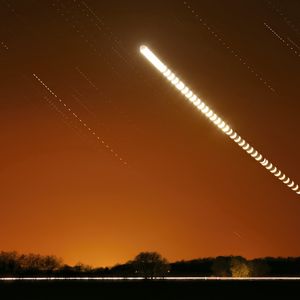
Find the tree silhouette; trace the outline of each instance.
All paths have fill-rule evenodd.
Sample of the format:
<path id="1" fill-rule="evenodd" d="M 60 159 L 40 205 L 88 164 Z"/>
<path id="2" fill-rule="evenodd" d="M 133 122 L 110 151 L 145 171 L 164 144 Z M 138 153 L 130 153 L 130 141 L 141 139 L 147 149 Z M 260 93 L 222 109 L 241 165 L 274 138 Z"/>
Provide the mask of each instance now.
<path id="1" fill-rule="evenodd" d="M 181 261 L 169 263 L 158 252 L 143 252 L 137 255 L 135 259 L 124 264 L 119 264 L 109 268 L 97 267 L 93 267 L 79 263 L 74 266 L 63 264 L 62 260 L 54 256 L 45 256 L 38 254 L 20 254 L 12 251 L 10 252 L 0 251 L 0 277 L 20 276 L 21 277 L 43 276 L 73 277 L 80 276 L 103 277 L 110 276 L 114 277 L 119 276 L 125 277 L 140 276 L 150 279 L 157 277 L 163 277 L 167 274 L 174 276 L 219 276 L 238 277 L 261 276 L 300 276 L 300 257 L 271 257 L 259 258 L 248 260 L 240 256 L 223 256 L 198 259 L 187 261 Z"/>
<path id="2" fill-rule="evenodd" d="M 219 256 L 215 258 L 212 265 L 212 272 L 214 276 L 228 277 L 231 276 L 230 263 L 231 259 L 232 258 L 223 256 Z"/>
<path id="3" fill-rule="evenodd" d="M 135 269 L 135 273 L 145 278 L 146 279 L 152 279 L 156 277 L 162 277 L 166 275 L 168 273 L 169 269 L 169 264 L 166 259 L 162 257 L 159 253 L 155 252 L 142 252 L 136 256 L 132 263 Z"/>
<path id="4" fill-rule="evenodd" d="M 6 252 L 2 251 L 0 254 L 0 273 L 7 276 L 15 274 L 29 274 L 33 275 L 36 274 L 49 274 L 60 269 L 62 265 L 62 260 L 54 256 L 44 256 L 37 254 L 23 254 L 21 255 L 16 252 Z"/>
<path id="5" fill-rule="evenodd" d="M 230 269 L 232 278 L 233 277 L 251 277 L 253 272 L 251 264 L 248 263 L 246 259 L 240 256 L 236 256 L 238 257 L 232 257 L 230 264 Z"/>

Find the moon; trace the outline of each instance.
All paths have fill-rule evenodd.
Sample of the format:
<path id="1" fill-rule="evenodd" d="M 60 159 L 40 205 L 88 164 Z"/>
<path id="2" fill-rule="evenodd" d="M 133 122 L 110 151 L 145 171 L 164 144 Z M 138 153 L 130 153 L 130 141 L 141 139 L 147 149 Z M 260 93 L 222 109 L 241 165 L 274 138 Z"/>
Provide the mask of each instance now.
<path id="1" fill-rule="evenodd" d="M 185 95 L 190 91 L 188 87 L 185 87 L 182 91 L 181 89 L 181 93 L 184 95 Z"/>
<path id="2" fill-rule="evenodd" d="M 248 151 L 247 149 L 247 153 L 251 154 L 254 150 L 254 148 L 252 146 Z"/>
<path id="3" fill-rule="evenodd" d="M 282 172 L 279 170 L 278 169 L 277 173 L 273 174 L 277 177 L 279 177 L 280 176 Z"/>
<path id="4" fill-rule="evenodd" d="M 240 147 L 243 147 L 246 143 L 245 139 L 244 141 L 243 139 L 239 144 Z"/>
<path id="5" fill-rule="evenodd" d="M 215 114 L 211 117 L 210 116 L 210 120 L 213 122 L 219 117 Z"/>
<path id="6" fill-rule="evenodd" d="M 212 117 L 214 113 L 213 112 L 211 109 L 206 115 L 208 118 Z"/>
<path id="7" fill-rule="evenodd" d="M 175 74 L 171 72 L 170 76 L 169 74 L 167 78 L 170 82 L 171 81 L 175 78 Z"/>
<path id="8" fill-rule="evenodd" d="M 269 171 L 272 173 L 274 173 L 278 170 L 277 169 L 274 165 L 274 169 Z"/>
<path id="9" fill-rule="evenodd" d="M 292 181 L 289 185 L 288 183 L 288 187 L 293 187 L 294 186 L 294 182 Z"/>
<path id="10" fill-rule="evenodd" d="M 263 162 L 260 163 L 264 166 L 266 166 L 268 164 L 268 160 L 264 159 Z"/>
<path id="11" fill-rule="evenodd" d="M 230 128 L 229 132 L 226 132 L 227 135 L 231 136 L 233 132 L 234 131 Z"/>
<path id="12" fill-rule="evenodd" d="M 222 127 L 223 132 L 227 133 L 230 129 L 230 128 L 226 123 L 226 125 L 223 129 Z"/>
<path id="13" fill-rule="evenodd" d="M 246 152 L 250 147 L 250 145 L 248 143 L 244 146 L 243 147 L 243 148 Z"/>
<path id="14" fill-rule="evenodd" d="M 239 135 L 234 141 L 237 143 L 239 143 L 242 139 Z"/>
<path id="15" fill-rule="evenodd" d="M 208 106 L 204 106 L 206 107 L 201 111 L 205 114 L 208 113 L 210 110 Z"/>
<path id="16" fill-rule="evenodd" d="M 222 121 L 218 116 L 218 119 L 215 121 L 214 122 L 215 125 L 219 125 Z"/>
<path id="17" fill-rule="evenodd" d="M 223 129 L 226 125 L 226 124 L 223 120 L 222 123 L 217 126 L 221 129 Z"/>
<path id="18" fill-rule="evenodd" d="M 231 140 L 232 139 L 235 139 L 237 137 L 237 133 L 236 132 L 232 132 L 234 133 L 230 135 Z"/>
<path id="19" fill-rule="evenodd" d="M 255 152 L 251 154 L 252 157 L 256 157 L 258 153 L 256 149 Z"/>
<path id="20" fill-rule="evenodd" d="M 190 92 L 186 94 L 186 96 L 188 99 L 192 98 L 193 94 L 193 92 L 192 91 L 188 91 Z"/>
<path id="21" fill-rule="evenodd" d="M 166 77 L 168 77 L 172 72 L 168 69 L 162 74 Z"/>
<path id="22" fill-rule="evenodd" d="M 201 101 L 198 97 L 196 101 L 195 99 L 195 102 L 193 102 L 194 105 L 198 107 L 198 106 L 201 102 Z M 203 102 L 202 104 L 204 105 Z"/>
<path id="23" fill-rule="evenodd" d="M 185 84 L 184 86 L 183 82 L 180 81 L 180 82 L 176 84 L 176 88 L 181 91 L 182 90 L 185 88 Z"/>
<path id="24" fill-rule="evenodd" d="M 284 173 L 280 178 L 279 176 L 279 180 L 283 181 L 285 179 L 286 175 Z"/>
<path id="25" fill-rule="evenodd" d="M 261 154 L 259 154 L 258 157 L 254 158 L 258 161 L 259 161 L 263 158 Z"/>
<path id="26" fill-rule="evenodd" d="M 190 98 L 190 101 L 194 103 L 197 99 L 197 97 L 198 96 L 194 95 Z"/>
<path id="27" fill-rule="evenodd" d="M 273 167 L 272 163 L 268 163 L 271 165 L 267 166 L 266 165 L 266 169 L 271 170 Z"/>
<path id="28" fill-rule="evenodd" d="M 176 85 L 179 81 L 180 80 L 176 77 L 171 81 L 173 85 Z"/>
<path id="29" fill-rule="evenodd" d="M 194 103 L 198 108 L 198 109 L 202 110 L 205 106 L 204 102 L 200 102 L 202 101 L 198 98 L 196 102 Z"/>

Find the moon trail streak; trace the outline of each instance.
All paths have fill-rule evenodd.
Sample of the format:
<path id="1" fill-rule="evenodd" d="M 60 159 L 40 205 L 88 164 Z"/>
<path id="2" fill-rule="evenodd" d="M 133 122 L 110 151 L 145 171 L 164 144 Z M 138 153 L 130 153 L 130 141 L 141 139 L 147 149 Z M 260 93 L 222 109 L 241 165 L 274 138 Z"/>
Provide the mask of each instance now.
<path id="1" fill-rule="evenodd" d="M 238 59 L 241 64 L 246 67 L 249 72 L 253 74 L 256 78 L 258 80 L 274 93 L 275 89 L 251 66 L 249 64 L 245 59 L 241 56 L 218 34 L 212 29 L 210 25 L 205 22 L 199 15 L 197 11 L 193 8 L 185 1 L 184 0 L 184 4 L 191 12 L 197 19 L 208 31 L 218 42 L 222 44 L 222 46 L 226 48 L 226 50 L 232 54 L 236 59 Z"/>
<path id="2" fill-rule="evenodd" d="M 141 46 L 140 49 L 141 54 L 169 81 L 195 106 L 213 123 L 227 135 L 247 153 L 250 155 L 278 179 L 281 181 L 292 190 L 298 194 L 300 194 L 300 189 L 298 185 L 288 177 L 281 171 L 265 158 L 237 133 L 224 121 L 213 112 L 193 91 L 172 72 L 149 48 L 145 46 Z M 208 116 L 210 113 L 213 113 L 217 120 L 213 121 Z M 283 179 L 287 179 L 284 182 Z"/>
<path id="3" fill-rule="evenodd" d="M 127 162 L 120 157 L 103 139 L 98 136 L 96 132 L 85 123 L 78 115 L 74 113 L 72 109 L 59 97 L 40 79 L 37 75 L 33 73 L 34 78 L 53 96 L 61 103 L 68 112 L 80 122 L 83 127 L 85 127 L 96 140 L 99 143 L 110 151 L 113 156 L 125 165 L 127 165 Z"/>

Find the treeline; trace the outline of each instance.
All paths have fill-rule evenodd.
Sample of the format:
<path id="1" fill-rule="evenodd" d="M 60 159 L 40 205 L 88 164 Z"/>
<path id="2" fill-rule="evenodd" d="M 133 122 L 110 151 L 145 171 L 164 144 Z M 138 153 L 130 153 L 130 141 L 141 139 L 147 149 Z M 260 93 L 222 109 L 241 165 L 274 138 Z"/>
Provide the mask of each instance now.
<path id="1" fill-rule="evenodd" d="M 241 277 L 280 276 L 300 276 L 300 257 L 289 257 L 285 258 L 279 257 L 275 258 L 273 257 L 257 258 L 259 259 L 248 260 L 240 256 L 220 256 L 215 258 L 207 258 L 188 261 L 181 261 L 170 264 L 173 276 L 204 276 Z"/>
<path id="2" fill-rule="evenodd" d="M 57 277 L 95 276 L 99 277 L 106 276 L 143 276 L 146 278 L 152 278 L 158 276 L 204 276 L 208 277 L 213 276 L 243 277 L 256 276 L 300 276 L 300 257 L 276 258 L 270 257 L 248 260 L 240 256 L 221 256 L 214 258 L 207 258 L 169 263 L 156 252 L 143 252 L 136 256 L 133 260 L 123 264 L 119 264 L 109 268 L 97 268 L 82 264 L 78 264 L 74 266 L 70 266 L 64 263 L 61 259 L 54 256 L 44 256 L 37 254 L 19 254 L 16 252 L 1 252 L 0 253 L 0 277 L 18 276 L 22 277 L 39 276 L 59 276 Z"/>

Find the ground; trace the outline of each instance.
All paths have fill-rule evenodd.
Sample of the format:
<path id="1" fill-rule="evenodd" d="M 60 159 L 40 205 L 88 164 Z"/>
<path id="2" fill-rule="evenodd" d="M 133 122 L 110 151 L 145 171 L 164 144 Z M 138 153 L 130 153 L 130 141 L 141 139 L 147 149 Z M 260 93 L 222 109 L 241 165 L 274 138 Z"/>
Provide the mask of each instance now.
<path id="1" fill-rule="evenodd" d="M 259 297 L 259 299 L 274 299 L 275 295 L 283 299 L 297 299 L 297 292 L 300 287 L 300 282 L 293 282 L 289 281 L 281 282 L 235 282 L 205 281 L 196 282 L 190 281 L 181 282 L 167 281 L 154 281 L 132 282 L 125 281 L 119 282 L 71 281 L 65 282 L 59 282 L 54 281 L 50 282 L 0 282 L 0 299 L 16 299 L 31 300 L 40 299 L 44 300 L 51 299 L 140 299 L 214 299 L 238 299 Z"/>

